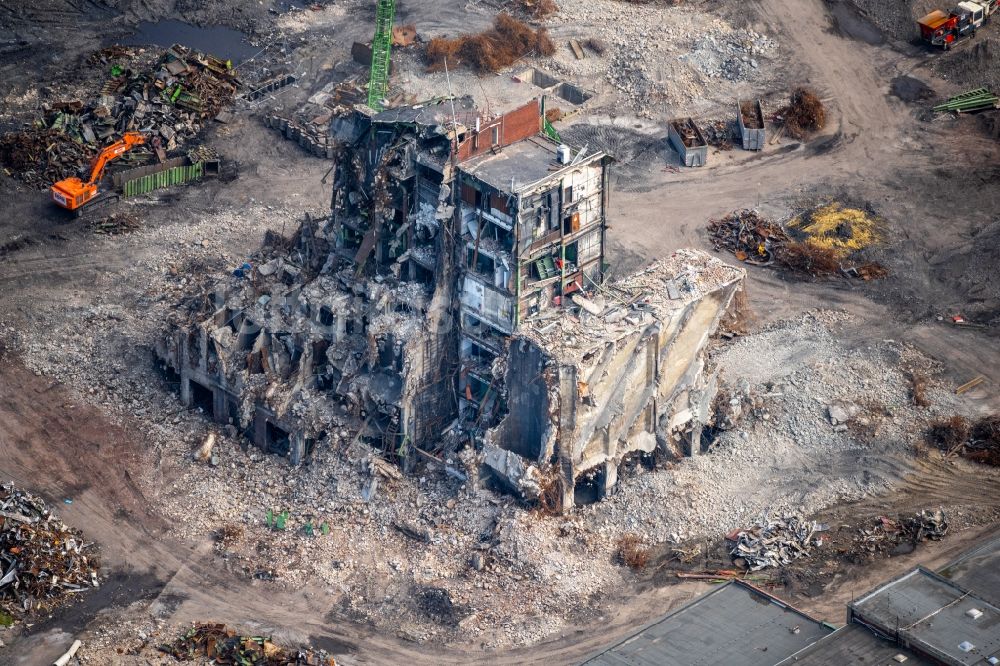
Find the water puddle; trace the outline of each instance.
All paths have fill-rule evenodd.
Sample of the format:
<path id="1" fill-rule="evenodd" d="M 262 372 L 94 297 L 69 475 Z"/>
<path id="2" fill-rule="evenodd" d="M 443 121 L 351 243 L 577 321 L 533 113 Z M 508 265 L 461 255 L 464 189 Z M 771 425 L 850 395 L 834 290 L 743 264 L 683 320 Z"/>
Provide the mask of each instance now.
<path id="1" fill-rule="evenodd" d="M 153 45 L 166 48 L 176 44 L 180 44 L 225 60 L 231 60 L 234 65 L 238 65 L 256 54 L 260 49 L 248 43 L 244 34 L 236 30 L 219 26 L 198 27 L 175 20 L 162 20 L 155 22 L 141 22 L 134 33 L 120 42 L 124 45 Z"/>
<path id="2" fill-rule="evenodd" d="M 870 22 L 850 3 L 840 0 L 829 4 L 829 9 L 834 21 L 836 29 L 845 36 L 871 45 L 880 45 L 886 41 L 884 34 Z"/>

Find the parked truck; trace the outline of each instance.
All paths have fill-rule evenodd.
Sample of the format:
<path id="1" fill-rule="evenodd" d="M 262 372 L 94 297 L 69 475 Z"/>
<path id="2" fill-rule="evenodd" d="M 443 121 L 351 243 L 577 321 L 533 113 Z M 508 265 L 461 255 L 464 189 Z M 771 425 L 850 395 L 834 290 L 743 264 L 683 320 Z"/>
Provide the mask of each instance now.
<path id="1" fill-rule="evenodd" d="M 978 28 L 988 21 L 992 15 L 1000 8 L 1000 0 L 964 0 L 948 13 L 937 9 L 918 20 L 922 39 L 933 46 L 940 46 L 946 51 L 962 39 L 974 37 Z"/>

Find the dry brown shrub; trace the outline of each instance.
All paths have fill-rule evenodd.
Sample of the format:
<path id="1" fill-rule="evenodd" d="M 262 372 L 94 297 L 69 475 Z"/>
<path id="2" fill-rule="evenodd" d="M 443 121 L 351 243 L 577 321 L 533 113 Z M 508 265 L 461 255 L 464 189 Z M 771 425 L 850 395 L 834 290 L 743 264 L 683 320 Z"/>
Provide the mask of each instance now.
<path id="1" fill-rule="evenodd" d="M 919 371 L 912 370 L 907 373 L 911 384 L 911 398 L 914 405 L 920 407 L 929 407 L 932 403 L 927 395 L 927 391 L 929 382 L 927 375 Z"/>
<path id="2" fill-rule="evenodd" d="M 546 120 L 552 123 L 560 120 L 563 116 L 561 109 L 557 108 L 546 109 L 545 116 Z"/>
<path id="3" fill-rule="evenodd" d="M 475 35 L 464 35 L 454 39 L 435 38 L 430 41 L 424 55 L 431 71 L 438 71 L 444 68 L 446 59 L 449 65 L 464 63 L 481 73 L 493 73 L 511 65 L 529 53 L 544 56 L 555 54 L 555 46 L 544 27 L 536 30 L 505 13 L 498 14 L 491 29 Z"/>
<path id="4" fill-rule="evenodd" d="M 539 19 L 548 17 L 558 12 L 558 6 L 554 0 L 516 0 L 516 4 L 519 9 L 534 18 Z"/>
<path id="5" fill-rule="evenodd" d="M 224 550 L 228 550 L 241 541 L 244 535 L 244 529 L 241 525 L 234 523 L 226 523 L 217 531 L 216 536 L 219 547 Z"/>
<path id="6" fill-rule="evenodd" d="M 803 139 L 808 135 L 823 128 L 826 123 L 825 109 L 821 101 L 813 90 L 806 88 L 798 88 L 791 95 L 790 104 L 782 108 L 779 113 L 784 119 L 785 132 L 794 138 Z"/>
<path id="7" fill-rule="evenodd" d="M 550 516 L 560 515 L 563 509 L 562 498 L 563 498 L 562 487 L 562 480 L 555 469 L 550 469 L 547 473 L 543 473 L 540 483 L 540 490 L 538 500 L 537 509 L 540 514 Z"/>
<path id="8" fill-rule="evenodd" d="M 616 553 L 620 562 L 635 570 L 640 570 L 646 567 L 650 557 L 650 553 L 649 549 L 645 547 L 640 536 L 634 533 L 625 533 L 618 540 Z"/>
<path id="9" fill-rule="evenodd" d="M 881 264 L 874 262 L 870 262 L 862 265 L 857 268 L 858 275 L 864 280 L 868 281 L 878 279 L 882 279 L 888 276 L 889 270 Z"/>
<path id="10" fill-rule="evenodd" d="M 946 451 L 951 451 L 968 442 L 973 428 L 966 417 L 958 415 L 945 419 L 940 419 L 932 423 L 927 433 L 929 441 L 940 449 Z"/>
<path id="11" fill-rule="evenodd" d="M 966 457 L 981 463 L 1000 467 L 1000 416 L 994 415 L 979 420 L 972 426 L 971 433 L 972 442 L 966 453 Z"/>
<path id="12" fill-rule="evenodd" d="M 827 276 L 837 274 L 841 268 L 837 250 L 830 248 L 819 247 L 805 242 L 790 242 L 779 248 L 778 259 L 789 269 L 817 277 Z"/>

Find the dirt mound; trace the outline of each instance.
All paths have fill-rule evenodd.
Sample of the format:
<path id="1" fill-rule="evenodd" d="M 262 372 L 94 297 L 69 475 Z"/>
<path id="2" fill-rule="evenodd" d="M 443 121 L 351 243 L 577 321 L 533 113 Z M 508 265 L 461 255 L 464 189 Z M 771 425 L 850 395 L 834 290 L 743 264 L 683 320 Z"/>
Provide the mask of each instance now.
<path id="1" fill-rule="evenodd" d="M 467 65 L 480 73 L 496 72 L 515 63 L 519 59 L 530 54 L 549 56 L 555 53 L 555 47 L 545 28 L 533 30 L 530 26 L 502 12 L 495 19 L 493 28 L 475 35 L 463 35 L 454 39 L 440 37 L 432 39 L 427 46 L 425 57 L 431 71 L 443 70 L 446 62 L 451 66 L 461 63 Z"/>
<path id="2" fill-rule="evenodd" d="M 787 134 L 798 139 L 802 139 L 824 127 L 826 123 L 826 115 L 824 106 L 815 92 L 807 88 L 798 88 L 792 94 L 789 104 L 781 109 L 778 114 Z"/>
<path id="3" fill-rule="evenodd" d="M 891 83 L 890 92 L 892 95 L 905 102 L 917 102 L 932 99 L 936 94 L 934 90 L 926 83 L 911 76 L 902 75 L 894 78 Z"/>

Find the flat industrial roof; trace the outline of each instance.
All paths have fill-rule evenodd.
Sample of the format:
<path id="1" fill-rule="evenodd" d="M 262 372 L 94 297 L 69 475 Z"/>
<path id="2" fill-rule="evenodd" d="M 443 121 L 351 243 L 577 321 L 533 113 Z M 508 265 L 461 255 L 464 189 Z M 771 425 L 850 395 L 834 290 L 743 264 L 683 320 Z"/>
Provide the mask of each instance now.
<path id="1" fill-rule="evenodd" d="M 846 626 L 827 636 L 803 650 L 778 663 L 777 666 L 843 666 L 849 664 L 864 664 L 870 666 L 896 666 L 904 662 L 908 666 L 932 666 L 937 663 L 899 646 L 893 642 L 877 635 L 874 631 L 860 625 L 853 624 Z M 905 657 L 905 661 L 897 660 L 898 655 Z"/>
<path id="2" fill-rule="evenodd" d="M 580 163 L 564 165 L 559 163 L 557 157 L 558 144 L 543 136 L 537 135 L 502 148 L 496 153 L 490 153 L 461 162 L 460 170 L 497 189 L 505 192 L 518 193 L 529 189 L 541 182 L 560 175 L 604 157 L 603 152 L 592 152 L 586 153 Z"/>
<path id="3" fill-rule="evenodd" d="M 898 635 L 919 651 L 946 659 L 951 663 L 971 666 L 986 663 L 989 656 L 1000 655 L 1000 609 L 943 577 L 921 567 L 890 581 L 848 605 L 855 616 L 884 632 Z"/>
<path id="4" fill-rule="evenodd" d="M 772 666 L 786 657 L 805 648 L 831 633 L 832 627 L 786 605 L 775 598 L 741 581 L 731 581 L 647 626 L 620 642 L 589 658 L 584 664 L 590 665 L 669 666 L 707 666 L 719 664 L 738 664 L 742 666 Z"/>
<path id="5" fill-rule="evenodd" d="M 939 571 L 941 575 L 964 588 L 973 590 L 976 595 L 996 606 L 1000 607 L 1000 535 L 988 542 L 964 553 L 955 561 Z"/>

